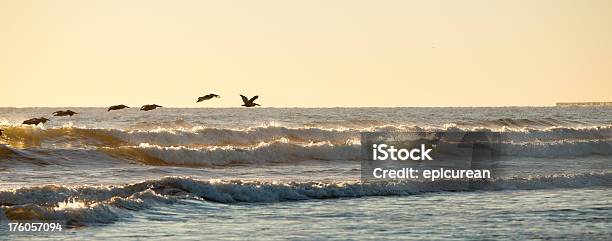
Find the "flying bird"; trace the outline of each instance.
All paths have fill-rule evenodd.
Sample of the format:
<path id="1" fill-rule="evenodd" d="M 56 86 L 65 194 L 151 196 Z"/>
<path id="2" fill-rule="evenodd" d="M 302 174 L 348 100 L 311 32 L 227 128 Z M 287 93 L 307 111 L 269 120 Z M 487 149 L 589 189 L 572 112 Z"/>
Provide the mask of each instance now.
<path id="1" fill-rule="evenodd" d="M 142 111 L 148 111 L 153 110 L 157 108 L 159 108 L 163 107 L 156 104 L 152 104 L 150 105 L 144 105 L 139 109 Z"/>
<path id="2" fill-rule="evenodd" d="M 244 95 L 240 95 L 244 104 L 240 106 L 250 107 L 261 106 L 258 104 L 253 102 L 259 97 L 257 95 L 249 99 L 245 96 Z"/>
<path id="3" fill-rule="evenodd" d="M 59 111 L 53 112 L 53 116 L 73 116 L 75 114 L 79 114 L 75 112 L 70 110 L 65 110 L 67 111 Z"/>
<path id="4" fill-rule="evenodd" d="M 220 96 L 216 94 L 214 94 L 210 93 L 212 94 L 208 94 L 204 96 L 199 97 L 196 102 L 196 103 L 200 102 L 214 98 L 220 98 Z"/>
<path id="5" fill-rule="evenodd" d="M 41 123 L 46 123 L 49 119 L 43 117 L 39 118 L 34 118 L 23 121 L 22 124 L 31 125 L 37 125 Z"/>
<path id="6" fill-rule="evenodd" d="M 122 105 L 116 105 L 109 107 L 107 112 L 110 112 L 112 110 L 120 110 L 126 108 L 131 108 L 125 105 L 121 104 Z"/>

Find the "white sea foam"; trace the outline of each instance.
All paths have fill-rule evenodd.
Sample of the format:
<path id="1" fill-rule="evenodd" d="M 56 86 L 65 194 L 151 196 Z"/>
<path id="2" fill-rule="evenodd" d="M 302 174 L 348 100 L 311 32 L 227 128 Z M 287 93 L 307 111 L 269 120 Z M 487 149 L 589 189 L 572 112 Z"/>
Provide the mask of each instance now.
<path id="1" fill-rule="evenodd" d="M 223 203 L 243 203 L 276 202 L 336 198 L 357 198 L 367 196 L 401 196 L 428 192 L 451 191 L 496 190 L 521 190 L 563 188 L 575 188 L 599 186 L 612 187 L 612 172 L 601 172 L 570 175 L 535 176 L 524 178 L 516 177 L 474 181 L 462 180 L 428 182 L 392 181 L 365 183 L 358 181 L 317 182 L 313 181 L 307 182 L 248 181 L 242 180 L 209 180 L 205 181 L 182 177 L 170 177 L 122 186 L 95 187 L 89 186 L 72 187 L 62 186 L 48 186 L 25 188 L 0 192 L 0 219 L 63 220 L 73 225 L 96 223 L 109 223 L 130 215 L 127 210 L 135 211 L 148 208 L 154 205 L 162 205 L 176 202 L 178 198 L 194 198 L 199 200 Z"/>
<path id="2" fill-rule="evenodd" d="M 16 164 L 23 165 L 27 163 L 42 165 L 69 163 L 73 165 L 104 165 L 115 162 L 138 162 L 150 165 L 205 166 L 219 166 L 241 164 L 289 164 L 306 161 L 359 161 L 361 154 L 361 145 L 356 143 L 340 144 L 334 144 L 329 142 L 295 143 L 283 139 L 251 146 L 222 146 L 202 147 L 162 146 L 145 143 L 133 146 L 106 147 L 81 149 L 65 148 L 30 148 L 23 150 L 8 146 L 0 146 L 0 157 L 10 160 L 17 160 Z M 565 140 L 550 142 L 502 143 L 498 148 L 500 156 L 517 159 L 526 157 L 549 158 L 562 158 L 582 157 L 595 155 L 602 156 L 612 156 L 612 140 Z"/>
<path id="3" fill-rule="evenodd" d="M 451 125 L 444 128 L 408 126 L 400 125 L 398 126 L 381 126 L 363 129 L 347 129 L 291 128 L 274 126 L 239 129 L 198 128 L 188 129 L 177 129 L 135 130 L 129 131 L 114 129 L 94 129 L 70 127 L 66 127 L 45 129 L 28 127 L 5 127 L 5 141 L 16 146 L 35 146 L 47 143 L 58 145 L 64 144 L 79 145 L 87 145 L 111 147 L 129 144 L 135 145 L 146 143 L 162 146 L 185 146 L 189 147 L 208 146 L 242 146 L 257 145 L 263 142 L 270 142 L 281 139 L 285 139 L 291 142 L 329 142 L 335 144 L 355 143 L 359 141 L 361 132 L 436 131 L 472 131 L 497 132 L 501 134 L 503 142 L 538 142 L 572 140 L 596 140 L 612 138 L 612 126 L 602 126 L 563 128 L 556 127 L 539 129 L 529 128 L 507 128 L 493 129 L 482 127 L 461 128 Z"/>

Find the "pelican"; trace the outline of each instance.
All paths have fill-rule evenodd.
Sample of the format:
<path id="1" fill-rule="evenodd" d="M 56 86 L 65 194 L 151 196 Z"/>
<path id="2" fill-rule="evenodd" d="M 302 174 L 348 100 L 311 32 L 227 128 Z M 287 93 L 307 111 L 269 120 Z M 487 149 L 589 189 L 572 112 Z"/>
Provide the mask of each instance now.
<path id="1" fill-rule="evenodd" d="M 37 125 L 41 123 L 46 123 L 49 119 L 42 117 L 40 118 L 34 118 L 26 120 L 21 124 L 32 125 Z"/>
<path id="2" fill-rule="evenodd" d="M 157 108 L 159 108 L 163 107 L 156 104 L 152 104 L 150 105 L 144 105 L 139 109 L 142 111 L 148 111 L 153 110 Z"/>
<path id="3" fill-rule="evenodd" d="M 109 107 L 107 112 L 110 112 L 112 110 L 120 110 L 126 108 L 131 108 L 125 105 L 121 104 L 122 105 L 116 105 Z"/>
<path id="4" fill-rule="evenodd" d="M 54 117 L 55 116 L 73 116 L 75 114 L 79 114 L 70 110 L 65 110 L 67 111 L 57 111 L 52 113 Z"/>
<path id="5" fill-rule="evenodd" d="M 213 93 L 203 96 L 199 97 L 196 102 L 196 103 L 200 102 L 214 98 L 220 98 L 220 96 L 216 94 L 211 94 Z"/>
<path id="6" fill-rule="evenodd" d="M 253 102 L 259 97 L 257 95 L 249 99 L 245 96 L 244 95 L 240 95 L 244 104 L 240 106 L 250 107 L 261 106 L 258 104 Z"/>

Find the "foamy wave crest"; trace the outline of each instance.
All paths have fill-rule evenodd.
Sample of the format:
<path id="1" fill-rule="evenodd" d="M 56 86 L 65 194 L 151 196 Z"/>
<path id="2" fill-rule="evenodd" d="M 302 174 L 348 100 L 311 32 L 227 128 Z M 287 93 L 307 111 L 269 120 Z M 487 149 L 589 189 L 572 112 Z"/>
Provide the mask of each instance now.
<path id="1" fill-rule="evenodd" d="M 361 144 L 335 144 L 328 142 L 306 143 L 294 143 L 282 140 L 250 146 L 224 146 L 202 147 L 195 148 L 178 146 L 172 147 L 144 144 L 133 146 L 105 147 L 84 149 L 62 148 L 34 148 L 20 149 L 0 144 L 0 158 L 10 162 L 6 165 L 23 165 L 27 164 L 40 165 L 60 165 L 65 164 L 102 166 L 111 164 L 132 163 L 161 166 L 191 166 L 195 167 L 264 164 L 303 164 L 314 161 L 359 162 L 361 155 Z M 546 158 L 572 158 L 594 156 L 612 156 L 612 140 L 581 140 L 574 141 L 535 142 L 517 143 L 502 143 L 497 150 L 502 157 L 518 160 L 525 157 Z"/>
<path id="2" fill-rule="evenodd" d="M 299 144 L 280 142 L 274 142 L 272 143 L 263 143 L 257 146 L 251 147 L 224 147 L 202 148 L 172 147 L 165 147 L 145 144 L 135 147 L 124 147 L 101 150 L 112 155 L 135 160 L 146 164 L 161 165 L 211 166 L 220 165 L 243 164 L 280 163 L 287 163 L 316 160 L 321 161 L 349 160 L 354 161 L 358 160 L 360 155 L 360 145 L 336 145 L 326 142 L 303 145 Z"/>
<path id="3" fill-rule="evenodd" d="M 501 134 L 504 141 L 513 142 L 531 142 L 552 141 L 575 140 L 599 140 L 612 138 L 612 126 L 596 126 L 594 127 L 566 128 L 556 128 L 534 129 L 525 128 L 521 129 L 502 129 Z M 490 131 L 492 130 L 485 129 L 485 131 Z"/>
<path id="4" fill-rule="evenodd" d="M 3 141 L 14 147 L 21 148 L 53 146 L 120 146 L 128 143 L 116 137 L 112 133 L 122 132 L 118 130 L 96 129 L 77 128 L 69 126 L 57 128 L 44 129 L 39 127 L 21 126 L 13 126 L 9 127 L 3 127 L 4 131 L 2 138 Z"/>
<path id="5" fill-rule="evenodd" d="M 502 119 L 488 120 L 479 121 L 463 122 L 455 122 L 456 126 L 469 127 L 473 127 L 494 128 L 494 129 L 506 127 L 513 128 L 539 128 L 562 127 L 577 127 L 590 126 L 594 124 L 580 121 L 572 120 L 562 120 L 551 118 L 534 119 L 516 118 L 500 118 Z"/>
<path id="6" fill-rule="evenodd" d="M 360 161 L 361 149 L 360 144 L 336 145 L 326 142 L 306 144 L 307 145 L 282 142 L 271 142 L 252 147 L 224 147 L 202 148 L 172 147 L 165 147 L 145 144 L 135 147 L 124 147 L 107 150 L 112 154 L 126 155 L 135 160 L 146 164 L 167 165 L 203 166 L 218 166 L 240 164 L 259 164 L 270 163 L 287 164 L 305 161 Z M 595 155 L 612 155 L 612 140 L 597 140 L 595 141 L 569 141 L 542 143 L 502 144 L 500 148 L 500 155 L 513 158 L 528 157 L 548 158 L 563 157 L 581 157 Z"/>
<path id="7" fill-rule="evenodd" d="M 167 197 L 156 193 L 150 189 L 145 189 L 140 191 L 132 189 L 132 192 L 114 193 L 112 192 L 122 188 L 78 188 L 74 189 L 70 188 L 55 186 L 44 186 L 46 187 L 36 188 L 22 192 L 23 189 L 16 190 L 12 195 L 7 195 L 8 192 L 0 192 L 0 221 L 5 220 L 38 220 L 61 221 L 70 226 L 78 226 L 92 224 L 103 224 L 112 223 L 131 215 L 128 211 L 135 211 L 149 208 L 154 205 L 167 204 L 175 202 L 175 197 Z M 4 200 L 7 196 L 13 200 Z M 84 193 L 88 191 L 99 194 Z M 16 198 L 23 198 L 23 200 L 16 200 Z M 16 204 L 10 203 L 16 201 Z"/>
<path id="8" fill-rule="evenodd" d="M 501 132 L 504 142 L 531 142 L 577 140 L 599 140 L 612 138 L 612 126 L 602 126 L 567 128 L 551 128 L 537 129 L 521 128 L 517 129 L 513 128 L 492 129 L 481 127 L 460 128 L 454 125 L 449 125 L 443 128 L 408 126 L 391 126 L 387 125 L 363 129 L 332 129 L 310 128 L 292 128 L 273 126 L 248 128 L 244 129 L 223 129 L 198 127 L 190 129 L 178 129 L 134 130 L 130 131 L 113 129 L 89 129 L 66 126 L 66 127 L 46 129 L 20 126 L 4 127 L 5 131 L 2 140 L 14 147 L 22 148 L 44 146 L 95 146 L 114 147 L 147 143 L 160 146 L 182 146 L 191 147 L 214 146 L 244 146 L 257 145 L 263 142 L 271 142 L 282 139 L 297 143 L 328 142 L 335 144 L 358 143 L 361 131 L 378 132 L 419 131 L 470 131 Z"/>
<path id="9" fill-rule="evenodd" d="M 145 121 L 137 122 L 126 129 L 131 130 L 147 130 L 168 129 L 190 129 L 198 126 L 204 124 L 203 122 L 199 121 L 195 123 L 191 123 L 182 119 L 177 119 L 173 121 Z"/>
<path id="10" fill-rule="evenodd" d="M 99 146 L 114 147 L 126 145 L 137 145 L 141 143 L 148 143 L 161 146 L 186 146 L 190 147 L 207 146 L 224 146 L 228 145 L 239 146 L 257 145 L 262 142 L 269 142 L 281 139 L 285 139 L 294 142 L 328 142 L 336 144 L 344 144 L 348 142 L 358 142 L 361 134 L 355 130 L 334 130 L 311 128 L 299 128 L 295 129 L 283 127 L 270 126 L 242 129 L 227 129 L 205 128 L 181 129 L 177 130 L 167 129 L 126 131 L 114 129 L 88 129 L 69 127 L 46 129 L 31 127 L 13 127 L 5 128 L 4 140 L 11 145 L 17 147 L 32 147 L 52 145 L 67 146 Z"/>
<path id="11" fill-rule="evenodd" d="M 136 211 L 156 205 L 171 204 L 183 198 L 222 203 L 263 203 L 318 199 L 341 198 L 355 198 L 367 196 L 400 196 L 428 192 L 490 190 L 521 190 L 563 188 L 575 188 L 599 186 L 612 186 L 612 172 L 565 175 L 502 178 L 487 180 L 445 180 L 433 182 L 425 181 L 386 181 L 366 183 L 355 181 L 321 182 L 286 182 L 231 180 L 212 180 L 204 181 L 178 177 L 169 177 L 129 185 L 101 187 L 84 186 L 82 187 L 48 186 L 24 188 L 0 192 L 0 219 L 17 220 L 62 220 L 73 225 L 97 223 L 110 223 L 129 215 L 128 210 Z"/>
<path id="12" fill-rule="evenodd" d="M 591 141 L 570 141 L 525 143 L 515 144 L 502 144 L 500 147 L 501 155 L 513 157 L 534 157 L 545 158 L 568 157 L 578 157 L 594 155 L 604 155 L 602 156 L 612 155 L 612 140 L 593 140 Z"/>
<path id="13" fill-rule="evenodd" d="M 392 123 L 379 120 L 355 119 L 351 120 L 335 121 L 318 121 L 310 122 L 303 125 L 307 127 L 324 128 L 342 128 L 359 129 L 386 126 Z"/>
<path id="14" fill-rule="evenodd" d="M 217 146 L 232 145 L 237 146 L 256 145 L 262 142 L 269 142 L 280 139 L 286 139 L 293 142 L 330 142 L 336 144 L 341 144 L 352 141 L 358 141 L 360 137 L 359 131 L 343 130 L 335 130 L 312 128 L 297 128 L 295 129 L 283 127 L 269 126 L 241 129 L 196 128 L 189 130 L 167 130 L 145 131 L 113 132 L 112 135 L 120 139 L 130 143 L 147 143 L 164 146 L 176 145 L 185 146 L 203 146 L 201 145 Z"/>

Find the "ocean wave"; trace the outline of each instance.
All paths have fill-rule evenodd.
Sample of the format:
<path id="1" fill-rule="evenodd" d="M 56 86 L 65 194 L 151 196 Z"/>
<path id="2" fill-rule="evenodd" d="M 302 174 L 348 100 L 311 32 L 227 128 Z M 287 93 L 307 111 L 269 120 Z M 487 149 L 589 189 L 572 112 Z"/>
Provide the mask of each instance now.
<path id="1" fill-rule="evenodd" d="M 167 147 L 144 144 L 139 146 L 104 149 L 107 153 L 134 160 L 145 164 L 162 165 L 203 166 L 216 166 L 250 164 L 263 164 L 267 163 L 288 164 L 306 161 L 361 161 L 361 146 L 357 144 L 347 145 L 336 145 L 326 142 L 306 144 L 300 144 L 280 142 L 271 142 L 252 147 L 223 147 L 203 148 Z M 499 153 L 501 157 L 512 158 L 533 157 L 538 158 L 555 158 L 562 157 L 567 158 L 597 155 L 604 156 L 612 155 L 612 140 L 599 140 L 595 141 L 568 141 L 549 143 L 539 143 L 503 144 L 499 146 Z"/>
<path id="2" fill-rule="evenodd" d="M 539 129 L 532 129 L 528 128 L 518 129 L 503 129 L 499 131 L 503 141 L 510 142 L 533 142 L 577 140 L 599 140 L 612 138 L 612 126 L 593 126 L 591 127 L 585 127 L 565 128 L 559 127 Z M 474 130 L 493 131 L 489 129 L 472 129 Z"/>
<path id="3" fill-rule="evenodd" d="M 44 206 L 56 206 L 60 204 L 71 202 L 78 202 L 86 204 L 97 203 L 115 198 L 124 198 L 135 197 L 142 198 L 143 192 L 152 191 L 147 197 L 163 202 L 173 202 L 167 197 L 195 196 L 209 201 L 225 203 L 247 202 L 245 203 L 272 202 L 349 197 L 407 195 L 428 192 L 450 191 L 501 190 L 522 190 L 564 188 L 579 188 L 597 186 L 612 186 L 612 172 L 608 171 L 573 174 L 561 174 L 542 176 L 518 177 L 467 180 L 411 181 L 391 181 L 363 182 L 359 181 L 299 182 L 264 181 L 254 180 L 198 180 L 187 177 L 169 177 L 132 184 L 115 186 L 72 186 L 49 185 L 0 191 L 0 206 L 6 207 L 33 204 Z"/>
<path id="4" fill-rule="evenodd" d="M 80 196 L 79 192 L 69 199 L 59 197 L 66 197 L 66 195 L 55 193 L 42 192 L 60 201 L 51 204 L 47 203 L 35 202 L 14 205 L 10 204 L 0 204 L 0 221 L 5 220 L 35 220 L 60 221 L 71 227 L 86 225 L 107 224 L 115 222 L 123 218 L 132 216 L 128 211 L 136 211 L 146 209 L 156 205 L 173 203 L 176 199 L 173 197 L 163 196 L 154 192 L 150 189 L 146 189 L 141 191 L 136 191 L 127 196 L 113 196 L 109 193 L 101 195 L 94 200 L 79 199 L 74 196 Z M 57 186 L 48 186 L 43 188 L 50 188 L 58 191 Z M 62 191 L 66 191 L 70 193 L 69 189 L 62 189 Z M 0 192 L 0 200 L 3 195 Z"/>
<path id="5" fill-rule="evenodd" d="M 177 119 L 173 121 L 141 121 L 131 125 L 126 130 L 148 130 L 169 129 L 190 129 L 196 127 L 201 126 L 206 123 L 199 121 L 192 123 L 182 119 Z"/>
<path id="6" fill-rule="evenodd" d="M 335 145 L 327 142 L 315 143 L 303 145 L 291 143 L 279 142 L 274 142 L 270 143 L 263 143 L 257 146 L 251 147 L 234 147 L 230 146 L 226 147 L 200 148 L 176 147 L 167 147 L 144 144 L 138 146 L 113 148 L 105 148 L 100 150 L 114 156 L 130 159 L 143 163 L 153 165 L 207 166 L 217 166 L 245 164 L 281 163 L 288 164 L 303 161 L 334 161 L 339 160 L 358 161 L 360 156 L 360 145 Z"/>
<path id="7" fill-rule="evenodd" d="M 553 127 L 568 128 L 574 128 L 579 127 L 590 126 L 593 124 L 585 122 L 574 120 L 569 120 L 567 119 L 563 120 L 552 118 L 531 119 L 521 118 L 501 118 L 499 119 L 489 120 L 469 121 L 465 121 L 455 122 L 456 126 L 469 127 L 500 128 L 506 127 L 513 128 L 548 128 Z"/>
<path id="8" fill-rule="evenodd" d="M 358 129 L 378 127 L 387 126 L 393 123 L 380 120 L 364 119 L 351 119 L 353 120 L 331 121 L 315 121 L 309 122 L 304 124 L 305 127 L 318 128 L 335 129 L 333 128 L 354 129 Z"/>
<path id="9" fill-rule="evenodd" d="M 597 155 L 605 156 L 612 155 L 612 140 L 571 141 L 567 140 L 554 142 L 536 142 L 526 143 L 510 144 L 506 143 L 499 146 L 500 153 L 502 156 L 515 157 L 535 157 L 539 158 L 578 157 Z"/>
<path id="10" fill-rule="evenodd" d="M 256 145 L 262 142 L 267 142 L 284 139 L 294 142 L 330 142 L 336 144 L 342 144 L 353 141 L 359 141 L 360 135 L 358 131 L 352 130 L 338 130 L 311 128 L 292 128 L 272 126 L 266 127 L 257 127 L 242 129 L 195 128 L 188 130 L 168 130 L 146 131 L 116 132 L 112 133 L 112 135 L 130 143 L 147 143 L 165 146 L 171 145 L 192 146 L 221 146 L 230 145 L 239 146 Z"/>
<path id="11" fill-rule="evenodd" d="M 197 180 L 186 177 L 170 177 L 133 184 L 118 186 L 79 186 L 75 187 L 52 185 L 23 188 L 12 190 L 0 191 L 0 220 L 62 220 L 72 225 L 78 225 L 96 223 L 110 223 L 130 214 L 125 210 L 141 210 L 155 205 L 170 204 L 184 198 L 221 203 L 268 203 L 317 199 L 344 198 L 356 198 L 368 196 L 400 196 L 431 192 L 451 191 L 502 190 L 522 190 L 564 188 L 577 188 L 601 186 L 612 187 L 612 172 L 589 173 L 525 177 L 500 178 L 487 180 L 443 180 L 434 182 L 424 181 L 387 181 L 371 182 L 349 181 L 323 182 L 288 182 L 245 180 Z"/>
<path id="12" fill-rule="evenodd" d="M 113 133 L 117 133 L 122 131 L 109 129 L 94 129 L 70 127 L 65 127 L 45 129 L 40 127 L 18 126 L 12 126 L 8 127 L 3 127 L 4 131 L 1 140 L 13 147 L 22 148 L 54 146 L 120 146 L 128 143 L 116 137 Z"/>
<path id="13" fill-rule="evenodd" d="M 302 128 L 294 129 L 283 127 L 259 127 L 243 129 L 236 129 L 198 128 L 174 130 L 168 129 L 126 131 L 115 129 L 92 129 L 68 127 L 45 129 L 33 127 L 5 127 L 4 140 L 12 146 L 19 147 L 32 147 L 50 145 L 86 145 L 112 147 L 123 146 L 128 144 L 137 145 L 141 143 L 148 143 L 163 146 L 188 146 L 192 147 L 203 146 L 224 146 L 228 145 L 239 146 L 257 145 L 262 142 L 267 142 L 284 139 L 294 142 L 330 142 L 336 144 L 359 141 L 360 132 L 352 130 L 331 130 L 312 128 Z"/>
<path id="14" fill-rule="evenodd" d="M 214 146 L 247 146 L 258 145 L 263 142 L 272 142 L 282 139 L 297 143 L 328 142 L 336 145 L 359 142 L 361 132 L 435 131 L 440 132 L 458 131 L 463 132 L 468 131 L 499 132 L 504 142 L 520 143 L 525 142 L 537 142 L 575 140 L 599 140 L 612 138 L 612 126 L 599 126 L 570 128 L 558 127 L 539 129 L 522 128 L 518 129 L 504 128 L 498 130 L 486 128 L 481 126 L 472 128 L 461 128 L 454 125 L 449 125 L 443 128 L 410 126 L 403 126 L 380 126 L 367 129 L 335 129 L 313 128 L 292 128 L 273 126 L 248 128 L 244 129 L 224 129 L 197 127 L 189 129 L 127 130 L 109 129 L 94 129 L 71 127 L 66 127 L 46 129 L 34 127 L 24 127 L 20 126 L 4 127 L 3 141 L 14 147 L 21 148 L 45 146 L 82 146 L 115 147 L 145 143 L 161 146 L 182 146 L 191 147 Z"/>
<path id="15" fill-rule="evenodd" d="M 70 127 L 53 128 L 49 129 L 35 127 L 7 126 L 1 140 L 9 145 L 0 145 L 0 156 L 4 160 L 19 160 L 23 163 L 31 163 L 37 165 L 47 165 L 61 162 L 84 163 L 95 159 L 97 163 L 109 163 L 105 160 L 136 162 L 148 165 L 194 166 L 219 166 L 241 164 L 283 163 L 287 164 L 310 160 L 327 161 L 358 161 L 360 157 L 360 131 L 348 129 L 343 130 L 312 128 L 292 128 L 272 126 L 237 129 L 198 128 L 174 130 L 161 129 L 146 131 L 130 131 L 114 129 L 93 129 Z M 612 155 L 612 126 L 597 126 L 595 127 L 528 129 L 504 129 L 499 131 L 501 137 L 500 154 L 514 158 L 529 157 L 549 158 L 564 157 L 580 157 L 592 155 Z M 381 126 L 367 131 L 461 131 L 494 131 L 486 128 L 462 129 L 452 125 L 442 129 L 407 126 Z"/>
<path id="16" fill-rule="evenodd" d="M 16 149 L 9 146 L 0 145 L 0 158 L 7 160 L 19 160 L 18 164 L 31 163 L 37 165 L 64 164 L 83 165 L 107 165 L 111 163 L 138 163 L 147 165 L 166 166 L 184 166 L 199 167 L 262 164 L 298 164 L 310 161 L 344 161 L 357 162 L 361 160 L 361 144 L 334 144 L 329 142 L 295 143 L 281 140 L 272 142 L 263 143 L 253 146 L 219 146 L 207 147 L 161 146 L 144 143 L 134 146 L 104 147 L 84 149 L 60 148 L 47 149 L 41 148 Z M 612 140 L 589 140 L 582 141 L 533 142 L 527 143 L 502 143 L 495 148 L 500 157 L 516 160 L 529 157 L 540 158 L 572 158 L 592 156 L 612 156 Z"/>

